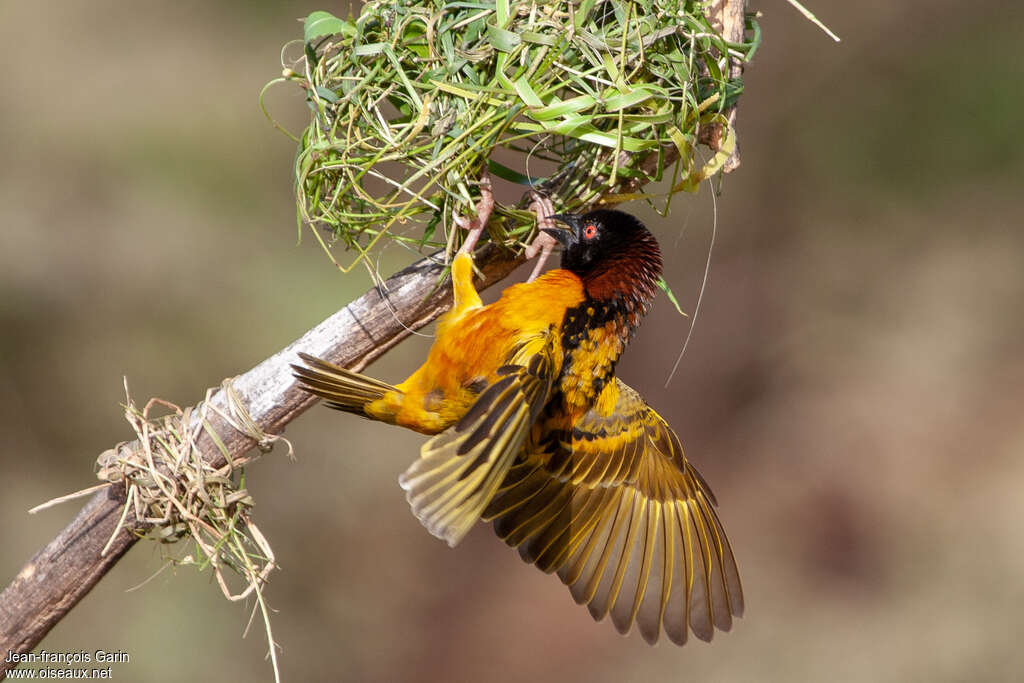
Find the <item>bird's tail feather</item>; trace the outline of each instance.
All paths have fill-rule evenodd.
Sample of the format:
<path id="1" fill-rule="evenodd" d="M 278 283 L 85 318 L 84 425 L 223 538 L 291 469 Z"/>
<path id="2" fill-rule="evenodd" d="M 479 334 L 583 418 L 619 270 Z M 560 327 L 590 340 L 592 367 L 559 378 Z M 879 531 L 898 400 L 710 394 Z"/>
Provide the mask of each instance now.
<path id="1" fill-rule="evenodd" d="M 397 389 L 391 385 L 344 368 L 301 351 L 299 355 L 306 365 L 292 365 L 295 377 L 299 380 L 303 388 L 325 400 L 325 405 L 340 410 L 366 416 L 364 409 L 366 405 Z"/>

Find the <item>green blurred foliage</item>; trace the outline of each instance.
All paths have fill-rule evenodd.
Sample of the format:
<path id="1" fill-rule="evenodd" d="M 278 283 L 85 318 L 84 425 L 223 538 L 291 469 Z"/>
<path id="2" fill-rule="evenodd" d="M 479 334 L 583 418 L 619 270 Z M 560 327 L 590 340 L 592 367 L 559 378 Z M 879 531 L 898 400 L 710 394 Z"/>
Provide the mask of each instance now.
<path id="1" fill-rule="evenodd" d="M 282 565 L 268 588 L 285 680 L 768 680 L 903 681 L 1012 680 L 1024 666 L 1019 646 L 1024 548 L 1018 522 L 1024 516 L 1021 402 L 1024 195 L 1019 192 L 1022 152 L 1018 136 L 1023 18 L 998 2 L 843 3 L 819 0 L 810 7 L 844 39 L 836 46 L 784 3 L 759 3 L 765 40 L 746 76 L 738 127 L 744 165 L 727 179 L 717 205 L 717 243 L 695 334 L 675 380 L 662 386 L 689 325 L 662 298 L 621 363 L 621 375 L 667 417 L 718 495 L 748 591 L 748 616 L 712 644 L 651 648 L 592 621 L 555 579 L 536 573 L 482 527 L 454 551 L 429 536 L 410 515 L 395 478 L 416 454 L 421 437 L 318 408 L 289 427 L 299 462 L 275 453 L 249 470 L 258 518 Z M 162 4 L 17 2 L 0 4 L 0 57 L 7 66 L 0 106 L 0 432 L 4 437 L 0 574 L 5 582 L 75 514 L 75 503 L 29 517 L 29 506 L 92 483 L 96 454 L 130 435 L 121 413 L 123 375 L 138 402 L 156 395 L 185 405 L 276 351 L 369 286 L 369 276 L 333 272 L 311 240 L 295 245 L 291 142 L 271 128 L 255 105 L 260 87 L 279 72 L 279 46 L 302 33 L 297 19 L 322 6 L 278 3 Z M 113 666 L 118 680 L 270 680 L 261 632 L 241 638 L 252 605 L 227 604 L 207 575 L 172 569 L 128 594 L 161 566 L 159 548 L 140 543 L 43 642 L 49 650 L 126 649 L 133 662 Z M 714 216 L 710 194 L 678 198 L 667 220 L 637 207 L 663 241 L 671 284 L 685 309 L 694 309 Z M 430 339 L 414 337 L 372 367 L 381 378 L 398 380 L 422 358 Z M 293 131 L 306 123 L 301 93 L 273 90 L 269 107 Z M 411 257 L 396 245 L 384 252 L 381 271 L 393 270 Z"/>

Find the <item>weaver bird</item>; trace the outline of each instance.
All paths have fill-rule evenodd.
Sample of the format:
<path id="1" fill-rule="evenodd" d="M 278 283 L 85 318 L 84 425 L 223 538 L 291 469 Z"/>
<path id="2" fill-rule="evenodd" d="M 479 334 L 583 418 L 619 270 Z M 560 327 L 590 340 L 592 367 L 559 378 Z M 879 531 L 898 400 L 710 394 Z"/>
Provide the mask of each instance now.
<path id="1" fill-rule="evenodd" d="M 484 306 L 473 285 L 471 249 L 493 204 L 486 189 L 475 221 L 462 221 L 474 233 L 452 263 L 453 307 L 438 323 L 436 338 L 424 365 L 396 387 L 302 353 L 306 366 L 293 366 L 304 388 L 326 400 L 327 406 L 433 435 L 422 448 L 420 458 L 399 478 L 415 515 L 431 533 L 455 546 L 478 520 L 491 521 L 498 536 L 544 572 L 556 572 L 578 603 L 585 603 L 596 621 L 608 615 L 620 633 L 627 634 L 635 620 L 646 642 L 657 642 L 661 628 L 674 643 L 684 644 L 689 629 L 701 640 L 710 640 L 715 629 L 728 630 L 743 610 L 743 594 L 733 554 L 715 509 L 717 502 L 704 479 L 685 458 L 677 435 L 637 392 L 615 377 L 615 365 L 654 296 L 663 263 L 657 241 L 635 217 L 614 209 L 550 216 L 549 203 L 539 202 L 544 232 L 563 246 L 561 265 L 534 280 L 509 286 L 495 303 Z M 555 228 L 551 218 L 568 227 Z"/>

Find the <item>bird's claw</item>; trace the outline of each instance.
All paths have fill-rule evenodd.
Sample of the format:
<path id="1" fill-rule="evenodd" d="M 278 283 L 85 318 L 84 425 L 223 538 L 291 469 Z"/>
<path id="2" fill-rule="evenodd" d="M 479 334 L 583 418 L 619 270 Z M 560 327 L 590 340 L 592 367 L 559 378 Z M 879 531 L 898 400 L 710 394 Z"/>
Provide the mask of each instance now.
<path id="1" fill-rule="evenodd" d="M 558 243 L 556 239 L 542 229 L 554 229 L 555 225 L 551 217 L 554 213 L 553 202 L 546 196 L 533 191 L 529 208 L 537 215 L 538 233 L 534 240 L 526 249 L 524 253 L 527 259 L 538 257 L 536 263 L 528 281 L 532 281 L 538 277 L 541 272 L 546 261 Z"/>
<path id="2" fill-rule="evenodd" d="M 460 215 L 456 212 L 453 213 L 453 221 L 457 227 L 467 231 L 467 234 L 458 253 L 471 253 L 484 230 L 494 207 L 494 201 L 491 181 L 489 176 L 485 171 L 478 181 L 480 192 L 480 198 L 476 206 L 477 217 L 471 218 Z"/>

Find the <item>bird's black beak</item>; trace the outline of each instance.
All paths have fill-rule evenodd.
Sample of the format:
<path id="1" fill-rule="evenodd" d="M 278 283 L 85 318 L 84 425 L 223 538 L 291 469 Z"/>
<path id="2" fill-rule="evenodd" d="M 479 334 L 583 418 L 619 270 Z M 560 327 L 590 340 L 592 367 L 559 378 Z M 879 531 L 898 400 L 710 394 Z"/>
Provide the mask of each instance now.
<path id="1" fill-rule="evenodd" d="M 542 231 L 554 237 L 565 249 L 578 240 L 578 234 L 580 216 L 577 214 L 556 214 L 548 217 L 553 220 L 563 223 L 568 226 L 568 229 L 558 228 L 543 228 Z"/>

